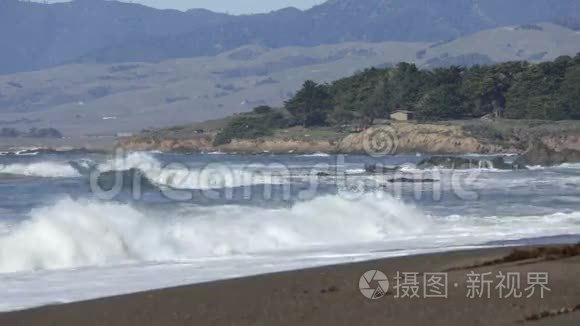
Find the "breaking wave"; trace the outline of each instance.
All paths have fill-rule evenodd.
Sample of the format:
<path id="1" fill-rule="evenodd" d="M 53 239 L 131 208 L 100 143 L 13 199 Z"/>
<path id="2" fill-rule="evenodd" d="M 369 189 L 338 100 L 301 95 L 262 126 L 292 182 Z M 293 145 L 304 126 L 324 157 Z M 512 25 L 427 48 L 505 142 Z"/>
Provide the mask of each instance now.
<path id="1" fill-rule="evenodd" d="M 573 169 L 580 169 L 580 163 L 565 163 L 555 167 L 558 167 L 556 168 Z"/>
<path id="2" fill-rule="evenodd" d="M 253 167 L 249 166 L 243 169 L 232 167 L 226 164 L 210 164 L 202 168 L 192 168 L 185 165 L 176 163 L 164 165 L 148 153 L 136 152 L 128 155 L 122 158 L 117 158 L 106 162 L 98 166 L 99 171 L 125 171 L 133 169 L 137 169 L 143 172 L 150 181 L 158 185 L 171 187 L 177 189 L 213 189 L 230 188 L 253 185 L 266 184 L 282 184 L 286 182 L 283 174 L 265 171 L 262 167 L 258 166 Z"/>
<path id="3" fill-rule="evenodd" d="M 558 169 L 580 169 L 580 163 L 563 163 L 563 164 L 552 166 L 542 166 L 540 165 L 528 166 L 526 167 L 530 170 L 539 170 Z"/>
<path id="4" fill-rule="evenodd" d="M 33 210 L 28 220 L 22 222 L 0 237 L 0 273 L 114 264 L 135 261 L 172 261 L 208 257 L 258 253 L 323 246 L 373 242 L 400 237 L 407 237 L 426 231 L 430 223 L 429 219 L 417 209 L 390 197 L 377 201 L 374 196 L 367 196 L 358 201 L 350 201 L 334 195 L 296 204 L 292 208 L 277 209 L 231 206 L 209 207 L 194 207 L 156 214 L 150 211 L 144 212 L 129 205 L 99 201 L 63 199 L 51 206 Z"/>
<path id="5" fill-rule="evenodd" d="M 11 155 L 18 156 L 35 156 L 39 154 L 41 150 L 40 148 L 31 148 L 27 149 L 24 149 L 12 151 L 0 152 L 0 156 L 13 156 Z"/>
<path id="6" fill-rule="evenodd" d="M 236 255 L 281 254 L 285 252 L 361 246 L 375 250 L 394 250 L 417 248 L 447 248 L 464 245 L 479 245 L 492 241 L 502 241 L 580 233 L 580 212 L 542 216 L 468 217 L 460 216 L 430 217 L 415 207 L 384 194 L 367 194 L 354 202 L 337 195 L 320 197 L 308 202 L 300 202 L 289 208 L 276 209 L 256 207 L 228 206 L 203 207 L 195 206 L 183 206 L 167 211 L 144 210 L 125 204 L 87 200 L 62 199 L 53 205 L 31 211 L 28 219 L 0 234 L 0 273 L 122 264 L 130 262 L 161 262 L 184 261 Z"/>
<path id="7" fill-rule="evenodd" d="M 80 176 L 79 172 L 67 163 L 53 162 L 45 161 L 47 162 L 25 163 L 16 163 L 3 166 L 0 164 L 0 174 L 9 175 L 26 176 L 50 178 L 55 178 L 78 177 Z"/>
<path id="8" fill-rule="evenodd" d="M 327 153 L 323 153 L 319 152 L 320 153 L 306 154 L 301 155 L 299 156 L 306 157 L 331 157 L 332 155 Z"/>

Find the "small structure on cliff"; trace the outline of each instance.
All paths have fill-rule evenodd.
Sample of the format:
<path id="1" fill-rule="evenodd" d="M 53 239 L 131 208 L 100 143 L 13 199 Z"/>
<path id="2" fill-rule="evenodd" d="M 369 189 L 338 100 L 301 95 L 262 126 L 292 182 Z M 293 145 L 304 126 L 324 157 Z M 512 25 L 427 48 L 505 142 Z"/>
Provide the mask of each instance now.
<path id="1" fill-rule="evenodd" d="M 397 110 L 390 115 L 391 120 L 400 121 L 405 121 L 414 120 L 415 116 L 414 112 L 405 110 Z"/>

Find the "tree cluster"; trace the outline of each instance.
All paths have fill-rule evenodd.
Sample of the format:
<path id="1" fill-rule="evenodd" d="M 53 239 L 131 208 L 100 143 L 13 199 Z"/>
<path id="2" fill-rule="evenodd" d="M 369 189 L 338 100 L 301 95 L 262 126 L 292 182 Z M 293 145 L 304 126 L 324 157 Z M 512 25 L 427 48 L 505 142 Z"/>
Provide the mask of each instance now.
<path id="1" fill-rule="evenodd" d="M 580 119 L 580 54 L 575 57 L 563 56 L 551 62 L 532 64 L 525 62 L 510 62 L 487 66 L 437 68 L 432 70 L 420 70 L 413 64 L 401 63 L 394 67 L 382 69 L 372 68 L 329 84 L 318 84 L 312 81 L 306 81 L 301 89 L 284 106 L 298 124 L 307 127 L 313 126 L 338 125 L 358 121 L 364 123 L 371 123 L 378 118 L 387 118 L 391 112 L 401 109 L 415 112 L 419 120 L 441 120 L 477 118 L 490 114 L 511 119 L 534 119 L 555 120 Z"/>
<path id="2" fill-rule="evenodd" d="M 255 139 L 261 137 L 272 135 L 274 130 L 284 128 L 289 125 L 289 119 L 279 110 L 275 110 L 267 106 L 261 106 L 256 108 L 255 108 L 253 112 L 239 115 L 232 118 L 228 123 L 225 128 L 218 133 L 214 140 L 214 145 L 218 146 L 230 143 L 234 139 Z"/>
<path id="3" fill-rule="evenodd" d="M 372 125 L 376 119 L 388 118 L 393 111 L 406 110 L 414 112 L 417 119 L 425 121 L 471 119 L 490 115 L 511 119 L 568 120 L 580 119 L 580 54 L 574 57 L 562 56 L 553 61 L 536 64 L 525 62 L 510 62 L 487 66 L 437 68 L 430 70 L 422 70 L 410 63 L 401 63 L 393 67 L 382 69 L 372 68 L 328 84 L 319 84 L 313 81 L 306 81 L 298 92 L 284 104 L 284 110 L 264 106 L 256 107 L 253 112 L 234 116 L 216 138 L 215 145 L 229 144 L 232 139 L 252 139 L 272 135 L 274 130 L 291 126 L 315 127 L 319 126 Z"/>

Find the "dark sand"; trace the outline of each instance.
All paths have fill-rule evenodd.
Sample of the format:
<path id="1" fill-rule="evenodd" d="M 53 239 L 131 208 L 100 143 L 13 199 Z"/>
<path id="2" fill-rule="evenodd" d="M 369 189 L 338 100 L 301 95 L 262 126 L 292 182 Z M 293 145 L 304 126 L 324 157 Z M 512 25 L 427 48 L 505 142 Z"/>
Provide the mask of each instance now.
<path id="1" fill-rule="evenodd" d="M 580 246 L 551 252 L 527 250 L 510 256 L 507 263 L 504 259 L 513 249 L 494 249 L 408 257 L 274 274 L 162 290 L 58 306 L 52 306 L 0 315 L 0 325 L 75 325 L 265 325 L 473 325 L 580 325 Z M 548 272 L 550 277 L 546 298 L 541 299 L 537 293 L 533 298 L 501 299 L 493 287 L 499 283 L 494 277 L 491 294 L 492 299 L 467 299 L 467 276 L 471 270 L 478 273 L 491 272 L 495 278 L 497 272 L 522 272 L 522 290 L 527 287 L 527 272 Z M 396 291 L 392 289 L 396 272 L 444 272 L 449 270 L 449 298 L 395 299 Z M 370 300 L 362 296 L 358 286 L 361 274 L 374 268 L 385 272 L 391 281 L 391 289 L 383 299 Z M 486 267 L 476 267 L 487 262 Z"/>

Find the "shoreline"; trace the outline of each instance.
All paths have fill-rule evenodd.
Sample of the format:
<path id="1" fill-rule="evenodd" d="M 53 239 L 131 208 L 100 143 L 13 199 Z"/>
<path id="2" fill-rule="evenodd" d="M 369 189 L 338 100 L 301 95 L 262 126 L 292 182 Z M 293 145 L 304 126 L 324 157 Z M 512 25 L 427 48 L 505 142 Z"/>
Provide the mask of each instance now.
<path id="1" fill-rule="evenodd" d="M 577 280 L 577 272 L 580 267 L 580 246 L 564 246 L 505 248 L 481 249 L 410 256 L 247 277 L 145 292 L 62 305 L 48 306 L 27 310 L 0 314 L 0 325 L 186 325 L 197 324 L 226 325 L 324 325 L 328 324 L 349 325 L 357 324 L 366 325 L 419 325 L 427 323 L 434 325 L 508 325 L 517 323 L 539 325 L 571 325 L 580 322 L 580 286 Z M 379 270 L 385 273 L 393 286 L 397 272 L 434 273 L 448 273 L 448 298 L 398 298 L 392 286 L 383 299 L 371 300 L 364 297 L 359 288 L 360 277 L 368 270 Z M 549 273 L 549 289 L 543 299 L 539 297 L 499 299 L 494 291 L 491 298 L 466 298 L 467 284 L 466 274 L 472 271 L 479 273 Z"/>
<path id="2" fill-rule="evenodd" d="M 572 121 L 555 122 L 551 121 L 542 121 L 502 120 L 496 121 L 467 120 L 463 121 L 430 122 L 392 122 L 382 125 L 376 125 L 360 132 L 341 132 L 329 127 L 321 128 L 309 128 L 295 127 L 277 130 L 274 135 L 261 137 L 254 139 L 233 139 L 229 144 L 215 145 L 214 140 L 220 129 L 205 129 L 203 124 L 170 129 L 162 129 L 120 139 L 114 146 L 128 150 L 174 152 L 215 152 L 249 154 L 291 154 L 306 155 L 318 153 L 335 154 L 362 154 L 383 156 L 392 154 L 421 153 L 435 155 L 496 154 L 517 153 L 522 154 L 528 150 L 531 144 L 543 144 L 551 151 L 559 152 L 572 151 L 580 151 L 580 127 Z M 204 133 L 195 133 L 202 129 Z"/>
<path id="3" fill-rule="evenodd" d="M 214 145 L 216 136 L 224 126 L 210 122 L 177 127 L 154 130 L 126 137 L 110 137 L 100 138 L 79 136 L 72 138 L 54 139 L 0 138 L 0 149 L 41 148 L 56 150 L 76 150 L 80 149 L 112 152 L 119 148 L 128 151 L 157 151 L 165 153 L 216 153 L 250 155 L 272 154 L 279 155 L 313 155 L 322 153 L 329 155 L 362 155 L 383 156 L 421 153 L 425 155 L 487 155 L 524 154 L 533 146 L 539 146 L 556 156 L 561 156 L 571 152 L 580 153 L 580 125 L 573 121 L 549 121 L 515 120 L 481 121 L 483 120 L 468 120 L 433 122 L 409 122 L 392 121 L 387 124 L 373 126 L 360 132 L 339 131 L 331 127 L 310 128 L 296 127 L 276 130 L 273 135 L 250 139 L 234 139 L 229 143 L 221 145 Z"/>

